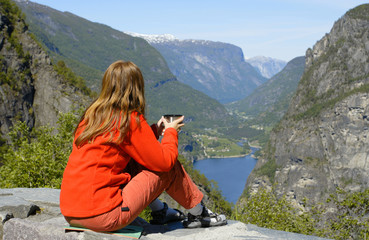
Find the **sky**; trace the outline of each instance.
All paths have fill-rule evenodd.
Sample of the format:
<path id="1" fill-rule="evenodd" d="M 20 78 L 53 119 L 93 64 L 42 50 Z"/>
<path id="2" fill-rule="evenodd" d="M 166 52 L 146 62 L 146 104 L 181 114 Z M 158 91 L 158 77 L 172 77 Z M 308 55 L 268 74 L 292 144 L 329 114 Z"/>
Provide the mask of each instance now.
<path id="1" fill-rule="evenodd" d="M 334 23 L 350 9 L 369 1 L 357 0 L 31 0 L 34 2 L 48 6 L 60 11 L 67 11 L 91 21 L 105 24 L 119 31 L 146 34 L 171 34 L 180 39 L 194 39 L 216 41 L 233 44 L 242 48 L 245 58 L 264 56 L 289 61 L 298 56 L 304 56 L 307 49 L 311 47 L 327 33 L 329 33 Z"/>

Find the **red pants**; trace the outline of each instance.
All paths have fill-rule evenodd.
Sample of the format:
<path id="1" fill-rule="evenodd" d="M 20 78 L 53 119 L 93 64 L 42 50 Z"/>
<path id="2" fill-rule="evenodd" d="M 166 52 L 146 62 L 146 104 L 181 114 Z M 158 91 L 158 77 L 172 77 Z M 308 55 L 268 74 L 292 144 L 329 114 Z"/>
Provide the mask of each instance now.
<path id="1" fill-rule="evenodd" d="M 133 173 L 131 181 L 122 189 L 122 195 L 123 201 L 121 205 L 106 213 L 96 216 L 85 218 L 64 217 L 72 226 L 83 227 L 97 231 L 112 231 L 120 229 L 126 226 L 130 223 L 154 200 L 164 191 L 165 191 L 177 202 L 186 209 L 194 208 L 202 200 L 203 194 L 193 182 L 180 163 L 177 161 L 173 168 L 168 172 L 153 172 L 146 169 L 142 169 L 142 166 L 131 160 L 130 166 L 132 161 L 136 171 L 139 169 L 138 174 Z"/>

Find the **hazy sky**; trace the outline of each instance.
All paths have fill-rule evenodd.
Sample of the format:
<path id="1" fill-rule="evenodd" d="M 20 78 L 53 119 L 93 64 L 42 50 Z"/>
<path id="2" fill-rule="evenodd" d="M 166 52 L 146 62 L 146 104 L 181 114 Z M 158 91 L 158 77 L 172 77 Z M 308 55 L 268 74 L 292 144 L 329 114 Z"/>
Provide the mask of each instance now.
<path id="1" fill-rule="evenodd" d="M 46 5 L 61 11 L 67 11 L 94 22 L 102 23 L 110 26 L 116 30 L 146 34 L 162 34 L 167 33 L 172 34 L 179 39 L 198 39 L 225 42 L 241 47 L 246 58 L 262 55 L 287 61 L 295 57 L 305 55 L 305 51 L 312 46 L 326 34 L 330 31 L 334 23 L 350 9 L 369 1 L 357 0 L 95 0 L 94 0 L 34 0 L 34 2 Z"/>

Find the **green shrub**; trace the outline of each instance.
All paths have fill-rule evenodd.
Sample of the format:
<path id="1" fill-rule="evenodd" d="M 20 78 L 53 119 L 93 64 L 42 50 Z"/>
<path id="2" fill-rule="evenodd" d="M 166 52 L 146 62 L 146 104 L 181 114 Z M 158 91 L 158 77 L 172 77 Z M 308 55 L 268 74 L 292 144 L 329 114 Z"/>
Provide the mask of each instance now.
<path id="1" fill-rule="evenodd" d="M 14 2 L 9 0 L 0 0 L 1 15 L 5 15 L 13 25 L 14 25 L 16 21 L 20 18 L 21 18 L 22 12 Z"/>
<path id="2" fill-rule="evenodd" d="M 257 225 L 263 227 L 277 230 L 293 232 L 306 234 L 310 234 L 314 232 L 314 226 L 315 220 L 308 214 L 300 214 L 298 209 L 291 204 L 285 196 L 278 197 L 274 190 L 268 190 L 264 188 L 255 193 L 242 201 L 241 209 L 240 213 L 235 214 L 240 221 Z"/>
<path id="3" fill-rule="evenodd" d="M 72 148 L 73 136 L 73 129 L 78 119 L 71 113 L 67 113 L 60 116 L 58 123 L 58 134 L 53 134 L 54 129 L 46 126 L 41 127 L 30 130 L 28 126 L 23 122 L 16 123 L 9 134 L 12 143 L 6 152 L 3 156 L 3 166 L 0 167 L 0 187 L 4 188 L 27 187 L 35 188 L 40 187 L 60 188 L 63 172 Z"/>
<path id="4" fill-rule="evenodd" d="M 327 201 L 330 205 L 319 203 L 309 203 L 308 200 L 304 199 L 305 212 L 293 205 L 286 196 L 278 196 L 273 188 L 270 190 L 263 188 L 253 194 L 249 194 L 241 200 L 239 205 L 233 211 L 232 215 L 236 220 L 257 225 L 261 227 L 310 235 L 314 235 L 327 238 L 344 240 L 345 239 L 368 239 L 369 235 L 369 189 L 359 192 L 350 193 L 346 192 L 341 189 L 337 189 L 336 193 L 331 195 Z M 335 208 L 335 211 L 330 211 Z"/>
<path id="5" fill-rule="evenodd" d="M 368 239 L 369 235 L 369 188 L 364 191 L 351 193 L 346 192 L 341 189 L 337 189 L 337 194 L 335 195 L 332 194 L 328 200 L 328 202 L 332 203 L 337 211 L 328 221 L 330 231 L 329 236 L 338 239 Z"/>
<path id="6" fill-rule="evenodd" d="M 54 65 L 54 69 L 59 75 L 63 76 L 63 79 L 68 83 L 74 86 L 79 89 L 85 94 L 89 96 L 94 96 L 95 93 L 92 92 L 91 89 L 86 86 L 85 80 L 81 77 L 76 75 L 71 69 L 67 67 L 64 61 L 59 61 Z"/>
<path id="7" fill-rule="evenodd" d="M 275 173 L 279 166 L 276 163 L 276 162 L 275 158 L 271 158 L 273 159 L 270 159 L 263 165 L 259 168 L 255 170 L 255 173 L 259 176 L 268 176 L 269 180 L 272 182 L 274 182 Z"/>

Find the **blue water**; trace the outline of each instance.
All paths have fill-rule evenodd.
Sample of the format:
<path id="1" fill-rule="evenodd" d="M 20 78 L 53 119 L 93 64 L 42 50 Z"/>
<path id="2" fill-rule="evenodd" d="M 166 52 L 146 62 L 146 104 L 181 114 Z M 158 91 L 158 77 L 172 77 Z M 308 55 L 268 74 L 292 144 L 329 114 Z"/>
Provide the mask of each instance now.
<path id="1" fill-rule="evenodd" d="M 256 164 L 257 159 L 250 156 L 258 149 L 256 148 L 251 148 L 252 153 L 244 157 L 228 158 L 214 158 L 206 159 L 194 162 L 194 168 L 198 170 L 206 176 L 210 180 L 215 180 L 218 184 L 219 188 L 226 200 L 232 203 L 236 203 L 238 199 L 241 195 L 244 189 L 247 178 Z"/>

